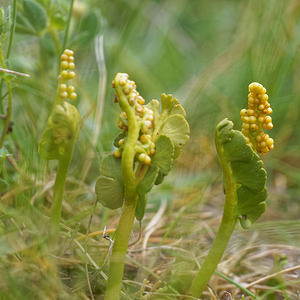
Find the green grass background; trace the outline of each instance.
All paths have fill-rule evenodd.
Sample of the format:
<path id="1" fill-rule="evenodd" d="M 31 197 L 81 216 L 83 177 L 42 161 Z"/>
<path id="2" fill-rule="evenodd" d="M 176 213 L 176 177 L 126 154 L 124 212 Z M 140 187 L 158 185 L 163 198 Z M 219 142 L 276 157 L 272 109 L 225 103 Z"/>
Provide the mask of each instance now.
<path id="1" fill-rule="evenodd" d="M 47 17 L 47 26 L 33 35 L 19 22 L 22 15 L 29 23 L 33 21 L 25 14 L 22 1 L 17 1 L 17 25 L 10 58 L 7 62 L 10 69 L 30 74 L 30 78 L 17 77 L 13 81 L 13 132 L 6 137 L 5 146 L 14 161 L 5 160 L 1 175 L 0 230 L 0 299 L 83 299 L 90 297 L 90 290 L 98 300 L 103 293 L 105 268 L 95 268 L 84 251 L 72 242 L 76 234 L 116 226 L 119 211 L 110 212 L 96 205 L 93 187 L 99 174 L 99 162 L 103 153 L 112 151 L 112 140 L 118 132 L 117 123 L 119 108 L 113 102 L 113 92 L 110 83 L 116 72 L 126 72 L 136 81 L 138 89 L 146 100 L 159 99 L 161 93 L 171 93 L 179 99 L 185 108 L 191 128 L 191 138 L 173 172 L 162 187 L 153 191 L 145 226 L 160 206 L 162 199 L 167 199 L 166 223 L 163 227 L 166 231 L 173 225 L 173 238 L 191 237 L 200 241 L 192 249 L 193 254 L 203 259 L 206 231 L 201 230 L 201 212 L 211 212 L 212 216 L 220 216 L 222 201 L 221 175 L 214 148 L 213 136 L 216 124 L 225 117 L 231 118 L 240 129 L 239 110 L 247 105 L 247 87 L 250 82 L 257 81 L 264 85 L 270 98 L 274 128 L 270 134 L 275 139 L 275 149 L 263 158 L 268 173 L 269 199 L 267 212 L 251 233 L 259 233 L 257 243 L 290 245 L 297 249 L 289 256 L 290 265 L 299 264 L 300 164 L 299 130 L 300 88 L 299 48 L 300 38 L 300 3 L 296 0 L 242 0 L 185 0 L 75 1 L 67 46 L 75 51 L 77 74 L 76 88 L 79 96 L 75 102 L 82 116 L 86 116 L 74 154 L 66 187 L 61 234 L 59 241 L 47 234 L 52 185 L 56 168 L 56 162 L 45 163 L 40 158 L 36 149 L 52 106 L 56 89 L 57 63 L 61 53 L 70 1 L 62 0 L 38 0 Z M 108 244 L 101 240 L 89 241 L 83 246 L 95 262 L 100 266 L 106 254 Z M 105 91 L 103 116 L 101 124 L 96 123 L 95 110 L 98 100 L 99 79 Z M 95 50 L 96 36 L 102 36 L 105 65 L 97 66 Z M 127 271 L 126 279 L 142 284 L 147 272 Z M 11 25 L 12 0 L 0 2 L 7 17 L 4 21 Z M 185 209 L 186 222 L 171 225 L 181 209 Z M 141 286 L 136 285 L 123 287 L 127 294 L 132 296 Z M 296 297 L 297 283 L 281 289 Z M 243 238 L 232 251 L 240 249 L 250 234 L 239 231 Z M 144 265 L 151 269 L 160 258 L 158 253 Z M 7 48 L 9 26 L 5 26 L 6 39 L 0 43 L 4 52 Z M 271 272 L 274 261 L 270 259 L 261 273 Z M 170 267 L 164 271 L 166 283 L 172 276 Z M 6 98 L 1 98 L 1 114 L 6 111 Z M 93 134 L 98 126 L 99 132 L 98 140 L 93 144 Z M 95 153 L 90 166 L 88 154 L 92 148 Z M 237 277 L 243 272 L 243 268 L 236 268 Z M 87 273 L 90 277 L 92 288 L 88 288 Z M 144 299 L 133 296 L 129 299 Z M 1 91 L 5 95 L 5 85 Z"/>

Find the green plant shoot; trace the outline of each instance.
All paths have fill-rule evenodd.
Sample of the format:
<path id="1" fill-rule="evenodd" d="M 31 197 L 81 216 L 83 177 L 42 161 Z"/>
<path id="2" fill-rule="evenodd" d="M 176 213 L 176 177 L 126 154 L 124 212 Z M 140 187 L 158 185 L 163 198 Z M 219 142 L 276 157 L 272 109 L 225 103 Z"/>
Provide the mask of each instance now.
<path id="1" fill-rule="evenodd" d="M 48 119 L 47 126 L 42 136 L 39 146 L 39 154 L 47 160 L 58 160 L 58 168 L 54 188 L 53 199 L 51 213 L 51 219 L 54 224 L 58 224 L 61 216 L 63 196 L 66 178 L 72 156 L 74 145 L 78 136 L 80 127 L 80 116 L 76 107 L 67 101 L 66 99 L 75 100 L 77 97 L 74 86 L 69 82 L 76 77 L 75 76 L 74 68 L 75 68 L 73 52 L 74 51 L 66 49 L 61 57 L 61 71 L 58 77 L 58 82 L 59 82 L 53 109 Z"/>
<path id="2" fill-rule="evenodd" d="M 225 194 L 225 204 L 221 224 L 209 253 L 201 267 L 192 284 L 190 290 L 194 297 L 200 297 L 222 257 L 234 229 L 238 220 L 243 228 L 248 228 L 262 215 L 266 208 L 267 190 L 265 186 L 267 174 L 263 167 L 263 163 L 256 152 L 263 154 L 274 148 L 274 141 L 263 130 L 273 128 L 272 120 L 270 116 L 272 110 L 268 101 L 268 96 L 264 87 L 258 83 L 251 83 L 249 86 L 248 103 L 248 109 L 241 109 L 241 115 L 243 122 L 243 127 L 242 132 L 233 129 L 233 123 L 226 118 L 216 126 L 215 141 L 217 152 L 224 176 Z"/>
<path id="3" fill-rule="evenodd" d="M 130 80 L 128 74 L 118 73 L 111 84 L 116 91 L 115 102 L 120 104 L 121 112 L 118 122 L 118 126 L 122 130 L 113 142 L 117 149 L 110 155 L 104 157 L 100 169 L 101 175 L 98 179 L 95 188 L 97 198 L 102 205 L 111 209 L 122 208 L 122 212 L 115 236 L 110 262 L 108 279 L 105 300 L 119 300 L 124 268 L 124 261 L 133 224 L 135 218 L 142 221 L 145 211 L 147 195 L 155 184 L 160 184 L 171 169 L 174 161 L 179 155 L 184 144 L 188 141 L 190 129 L 185 117 L 185 111 L 176 98 L 171 95 L 161 94 L 161 106 L 158 100 L 152 100 L 145 106 L 145 101 L 137 91 L 135 82 Z"/>
<path id="4" fill-rule="evenodd" d="M 1 77 L 0 84 L 0 105 L 3 106 L 2 90 L 3 86 L 3 82 L 5 82 L 7 87 L 7 97 L 8 95 L 7 111 L 5 115 L 0 118 L 4 120 L 4 125 L 1 133 L 0 140 L 0 148 L 5 153 L 4 147 L 4 143 L 6 135 L 12 131 L 12 124 L 11 120 L 12 114 L 12 82 L 13 76 L 9 75 L 14 72 L 7 72 L 7 68 L 11 51 L 14 34 L 16 21 L 16 11 L 17 1 L 15 0 L 13 2 L 12 21 L 12 25 L 8 21 L 9 17 L 7 12 L 0 6 L 0 63 L 1 67 L 0 76 Z M 10 26 L 10 32 L 8 42 L 8 47 L 6 52 L 4 48 L 4 45 L 7 39 L 7 35 L 6 33 L 8 30 L 9 24 Z M 3 74 L 4 70 L 8 73 Z M 0 110 L 2 111 L 4 107 L 1 107 Z M 2 172 L 2 168 L 0 168 L 0 173 Z"/>

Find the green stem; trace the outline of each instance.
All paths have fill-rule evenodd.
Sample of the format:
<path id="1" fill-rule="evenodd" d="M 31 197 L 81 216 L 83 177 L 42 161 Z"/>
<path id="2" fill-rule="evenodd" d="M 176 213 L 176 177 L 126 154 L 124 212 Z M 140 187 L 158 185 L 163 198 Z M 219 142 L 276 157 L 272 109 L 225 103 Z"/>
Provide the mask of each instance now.
<path id="1" fill-rule="evenodd" d="M 13 39 L 15 30 L 16 22 L 16 14 L 17 8 L 16 10 L 17 0 L 14 0 L 13 3 L 12 21 L 12 22 L 10 30 L 10 35 L 9 40 L 7 53 L 6 58 L 7 60 L 9 57 L 11 52 L 12 44 Z"/>
<path id="2" fill-rule="evenodd" d="M 65 186 L 65 183 L 69 167 L 71 160 L 72 155 L 72 151 L 67 159 L 59 160 L 58 164 L 58 168 L 55 182 L 53 198 L 52 202 L 51 215 L 51 220 L 53 224 L 58 225 L 60 220 L 62 209 L 62 204 Z"/>
<path id="3" fill-rule="evenodd" d="M 60 62 L 60 59 L 61 49 L 58 37 L 56 32 L 50 27 L 49 30 L 49 32 L 53 40 L 56 50 L 57 53 L 59 58 L 58 58 Z"/>
<path id="4" fill-rule="evenodd" d="M 127 97 L 123 94 L 122 87 L 116 87 L 121 108 L 126 112 L 128 120 L 128 136 L 122 155 L 122 170 L 125 192 L 124 203 L 119 223 L 116 232 L 112 251 L 112 255 L 110 260 L 108 280 L 104 300 L 118 300 L 120 297 L 124 268 L 125 258 L 127 252 L 128 244 L 135 216 L 135 209 L 137 204 L 136 179 L 134 168 L 135 147 L 139 136 L 140 126 L 136 118 L 134 110 L 129 106 Z"/>
<path id="5" fill-rule="evenodd" d="M 230 167 L 226 161 L 223 154 L 223 150 L 221 146 L 220 147 L 216 140 L 216 146 L 217 150 L 224 176 L 226 194 L 225 203 L 222 220 L 215 239 L 211 248 L 206 258 L 194 280 L 190 289 L 192 296 L 199 298 L 202 294 L 223 255 L 229 241 L 232 233 L 235 227 L 237 220 L 236 211 L 237 201 L 236 188 L 236 184 L 232 176 Z"/>
<path id="6" fill-rule="evenodd" d="M 5 137 L 7 133 L 11 117 L 12 111 L 12 91 L 11 84 L 9 80 L 6 80 L 7 87 L 8 93 L 8 105 L 7 112 L 4 125 L 1 136 L 0 141 L 0 149 L 2 148 L 4 143 Z"/>
<path id="7" fill-rule="evenodd" d="M 13 3 L 12 21 L 12 23 L 10 29 L 10 34 L 9 39 L 7 52 L 6 56 L 6 60 L 8 60 L 11 52 L 12 44 L 15 30 L 16 22 L 16 16 L 17 8 L 16 10 L 17 0 L 14 0 Z M 0 86 L 0 98 L 2 98 L 1 96 L 2 96 L 3 81 L 5 80 L 1 79 Z M 2 61 L 1 59 L 1 63 L 4 68 L 5 65 L 4 60 Z M 2 52 L 1 55 L 1 56 L 3 60 Z M 0 49 L 1 47 L 3 45 L 0 45 Z M 1 109 L 2 112 L 2 106 L 0 109 Z M 2 99 L 0 100 L 2 103 Z M 2 147 L 1 145 L 0 149 Z"/>
<path id="8" fill-rule="evenodd" d="M 4 80 L 2 79 L 0 82 L 0 113 L 3 113 L 4 110 L 2 104 L 3 104 L 3 100 L 6 96 L 6 94 L 4 95 L 2 95 L 3 83 Z"/>
<path id="9" fill-rule="evenodd" d="M 225 275 L 224 274 L 217 271 L 215 271 L 215 274 L 220 277 L 231 283 L 237 287 L 242 291 L 246 293 L 247 295 L 252 297 L 254 299 L 258 298 L 255 296 L 257 295 L 255 295 L 250 291 L 242 286 L 240 284 L 233 280 L 229 277 Z"/>
<path id="10" fill-rule="evenodd" d="M 1 136 L 0 141 L 0 149 L 2 148 L 4 143 L 5 137 L 6 136 L 10 121 L 12 112 L 12 89 L 10 79 L 4 79 L 6 83 L 7 87 L 8 101 L 8 106 L 6 115 L 4 125 Z M 3 67 L 4 68 L 6 69 L 7 68 L 4 60 L 2 52 L 2 48 L 0 46 L 0 61 Z"/>
<path id="11" fill-rule="evenodd" d="M 58 59 L 57 66 L 59 72 L 60 65 L 60 61 L 61 49 L 58 37 L 56 32 L 50 27 L 49 28 L 49 32 L 51 36 L 54 43 L 57 54 Z"/>
<path id="12" fill-rule="evenodd" d="M 2 77 L 0 84 L 0 92 L 1 104 L 0 111 L 2 114 L 4 110 L 3 106 L 3 102 L 4 96 L 2 96 L 2 92 L 4 79 Z M 0 41 L 0 62 L 2 67 L 5 68 L 6 68 L 5 60 L 4 60 L 2 47 L 2 43 Z"/>
<path id="13" fill-rule="evenodd" d="M 128 244 L 135 216 L 135 209 L 137 201 L 136 196 L 135 199 L 128 199 L 125 201 L 119 223 L 116 231 L 112 253 L 110 260 L 107 285 L 104 300 L 118 300 L 120 297 L 121 288 L 124 269 L 125 258 L 127 251 Z M 131 204 L 128 203 L 131 202 Z"/>
<path id="14" fill-rule="evenodd" d="M 73 7 L 74 0 L 71 0 L 70 3 L 69 11 L 68 16 L 67 22 L 66 25 L 65 33 L 63 43 L 63 49 L 67 48 L 66 47 L 70 25 L 72 15 Z"/>

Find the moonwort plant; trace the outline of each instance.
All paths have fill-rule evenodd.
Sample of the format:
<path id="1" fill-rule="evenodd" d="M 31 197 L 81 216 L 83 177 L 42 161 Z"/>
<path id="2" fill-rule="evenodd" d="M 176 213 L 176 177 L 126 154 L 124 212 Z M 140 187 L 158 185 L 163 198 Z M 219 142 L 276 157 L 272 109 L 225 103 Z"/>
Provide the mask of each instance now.
<path id="1" fill-rule="evenodd" d="M 100 170 L 101 174 L 96 183 L 95 190 L 99 202 L 107 208 L 114 209 L 122 207 L 122 211 L 115 235 L 110 261 L 105 300 L 116 300 L 120 297 L 125 257 L 133 224 L 135 218 L 141 222 L 145 212 L 147 194 L 153 186 L 161 183 L 172 167 L 174 159 L 178 158 L 182 148 L 189 138 L 189 126 L 185 118 L 185 111 L 176 98 L 171 95 L 161 94 L 161 106 L 158 100 L 151 100 L 146 106 L 144 98 L 137 92 L 135 82 L 130 80 L 128 75 L 124 73 L 118 73 L 111 84 L 117 92 L 114 101 L 120 105 L 121 109 L 118 125 L 121 131 L 114 141 L 116 149 L 112 154 L 103 158 Z"/>
<path id="2" fill-rule="evenodd" d="M 254 82 L 249 85 L 248 104 L 248 109 L 242 109 L 240 113 L 243 123 L 241 132 L 233 129 L 233 123 L 226 118 L 217 125 L 215 135 L 215 142 L 217 151 L 224 176 L 225 198 L 225 204 L 221 223 L 212 246 L 206 258 L 194 280 L 190 288 L 191 294 L 195 297 L 200 297 L 222 257 L 237 222 L 238 220 L 243 228 L 248 228 L 262 215 L 266 208 L 266 204 L 267 190 L 265 186 L 267 174 L 257 153 L 261 154 L 265 154 L 274 148 L 274 141 L 264 131 L 264 129 L 273 129 L 272 118 L 268 115 L 272 113 L 265 88 L 261 84 Z"/>
<path id="3" fill-rule="evenodd" d="M 46 129 L 43 133 L 39 146 L 39 154 L 47 160 L 58 160 L 58 168 L 54 188 L 51 213 L 51 219 L 53 223 L 57 225 L 59 223 L 61 215 L 64 190 L 66 178 L 72 156 L 74 145 L 78 136 L 80 127 L 80 116 L 76 107 L 67 101 L 67 99 L 74 100 L 77 98 L 75 87 L 71 84 L 71 80 L 75 78 L 76 75 L 74 71 L 75 67 L 73 51 L 66 49 L 61 56 L 61 70 L 58 79 L 58 86 L 53 108 L 48 120 Z"/>

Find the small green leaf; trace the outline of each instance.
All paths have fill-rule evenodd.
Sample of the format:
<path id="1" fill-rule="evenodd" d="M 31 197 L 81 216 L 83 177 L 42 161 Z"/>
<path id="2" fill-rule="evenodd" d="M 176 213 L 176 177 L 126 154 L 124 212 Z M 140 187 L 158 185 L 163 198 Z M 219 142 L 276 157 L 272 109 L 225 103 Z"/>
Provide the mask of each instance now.
<path id="1" fill-rule="evenodd" d="M 108 208 L 113 209 L 120 208 L 123 204 L 124 192 L 124 188 L 122 175 L 121 164 L 121 160 L 116 158 L 111 154 L 109 154 L 103 158 L 100 169 L 101 175 L 98 179 L 96 183 L 95 190 L 97 198 L 102 205 Z"/>
<path id="2" fill-rule="evenodd" d="M 168 94 L 163 93 L 161 96 L 161 112 L 162 114 L 165 113 L 169 115 L 172 110 L 174 107 L 176 105 L 180 102 L 170 94 L 166 95 Z"/>
<path id="3" fill-rule="evenodd" d="M 241 184 L 243 186 L 247 187 L 252 190 L 255 191 L 259 192 L 260 191 L 264 188 L 266 179 L 266 171 L 262 168 L 263 164 L 261 160 L 257 157 L 255 155 L 252 159 L 247 162 L 239 161 L 233 161 L 231 162 L 231 166 L 233 171 L 233 175 L 235 178 L 237 183 Z"/>
<path id="4" fill-rule="evenodd" d="M 146 194 L 142 194 L 141 196 L 140 194 L 138 200 L 137 205 L 135 211 L 135 216 L 138 221 L 141 221 L 144 217 L 146 206 L 146 202 L 147 202 L 146 198 Z"/>
<path id="5" fill-rule="evenodd" d="M 163 94 L 161 96 L 161 114 L 165 114 L 169 116 L 176 114 L 182 115 L 185 119 L 186 115 L 184 108 L 179 104 L 179 103 L 178 99 L 174 97 L 170 94 L 169 95 Z"/>
<path id="6" fill-rule="evenodd" d="M 153 186 L 156 178 L 158 174 L 158 167 L 150 165 L 145 175 L 141 181 L 139 183 L 137 187 L 137 193 L 140 195 L 145 194 L 149 192 Z"/>
<path id="7" fill-rule="evenodd" d="M 249 146 L 247 147 L 244 146 L 242 147 L 238 145 L 244 145 L 246 141 L 244 136 L 241 134 L 237 134 L 233 135 L 230 135 L 229 140 L 231 141 L 227 143 L 224 143 L 224 146 L 225 154 L 230 161 L 246 161 L 246 162 L 252 159 L 254 157 L 252 156 L 257 156 Z"/>
<path id="8" fill-rule="evenodd" d="M 137 188 L 137 192 L 139 197 L 135 213 L 136 217 L 138 220 L 142 220 L 144 216 L 146 204 L 146 197 L 147 193 L 151 190 L 154 184 L 159 172 L 158 167 L 151 165 L 147 171 L 147 172 L 144 177 L 138 185 Z"/>
<path id="9" fill-rule="evenodd" d="M 98 32 L 100 29 L 100 20 L 101 16 L 95 11 L 91 11 L 93 12 L 90 12 L 82 18 L 81 24 L 80 27 L 81 31 L 84 31 L 89 32 L 90 37 L 95 37 Z"/>
<path id="10" fill-rule="evenodd" d="M 172 115 L 165 120 L 160 131 L 160 135 L 164 135 L 170 138 L 174 145 L 176 154 L 177 156 L 180 152 L 179 151 L 185 144 L 188 141 L 190 132 L 188 123 L 182 115 L 179 115 L 175 114 L 177 115 Z"/>
<path id="11" fill-rule="evenodd" d="M 266 207 L 265 201 L 267 196 L 267 190 L 265 186 L 267 175 L 259 156 L 254 151 L 247 143 L 245 138 L 241 132 L 233 129 L 233 123 L 227 119 L 225 119 L 218 124 L 216 130 L 216 142 L 218 153 L 223 164 L 229 165 L 231 170 L 227 176 L 232 176 L 232 181 L 235 182 L 237 200 L 237 209 L 236 214 L 239 218 L 242 227 L 247 228 L 251 226 L 261 215 L 265 211 Z"/>
<path id="12" fill-rule="evenodd" d="M 66 16 L 62 11 L 58 10 L 52 14 L 51 17 L 51 27 L 56 29 L 59 30 L 63 30 L 66 24 Z"/>
<path id="13" fill-rule="evenodd" d="M 175 104 L 171 110 L 170 115 L 174 115 L 176 114 L 181 115 L 185 118 L 186 117 L 186 113 L 183 107 L 179 104 Z"/>
<path id="14" fill-rule="evenodd" d="M 158 185 L 162 183 L 165 176 L 163 173 L 159 172 L 159 173 L 156 179 L 155 184 L 156 185 Z"/>
<path id="15" fill-rule="evenodd" d="M 23 11 L 24 15 L 35 30 L 37 34 L 38 33 L 45 29 L 47 25 L 47 14 L 45 10 L 40 4 L 35 1 L 29 0 L 24 0 L 23 3 Z"/>
<path id="16" fill-rule="evenodd" d="M 19 13 L 17 14 L 16 23 L 16 32 L 21 33 L 33 35 L 36 35 L 36 31 L 35 30 L 29 21 L 24 16 Z"/>
<path id="17" fill-rule="evenodd" d="M 156 150 L 155 154 L 152 159 L 152 165 L 158 167 L 160 172 L 165 175 L 167 175 L 171 169 L 173 165 L 174 151 L 174 147 L 172 142 L 170 138 L 166 136 L 162 135 L 160 135 L 155 145 L 156 146 Z"/>
<path id="18" fill-rule="evenodd" d="M 95 192 L 97 196 L 98 201 L 105 207 L 112 209 L 116 209 L 121 207 L 123 203 L 123 185 L 117 180 L 116 179 L 104 176 L 100 176 L 97 181 L 95 187 Z"/>
<path id="19" fill-rule="evenodd" d="M 189 138 L 190 131 L 189 126 L 185 118 L 186 114 L 182 106 L 180 105 L 178 100 L 171 95 L 161 94 L 161 111 L 159 111 L 159 102 L 156 100 L 152 100 L 148 103 L 147 107 L 151 109 L 154 113 L 154 130 L 155 136 L 153 136 L 153 140 L 156 141 L 160 135 L 164 135 L 170 138 L 172 142 L 175 147 L 174 153 L 174 158 L 177 158 L 181 152 L 181 148 L 182 148 Z"/>
<path id="20" fill-rule="evenodd" d="M 102 159 L 100 170 L 101 175 L 103 175 L 107 177 L 115 178 L 117 180 L 122 184 L 123 184 L 122 174 L 121 163 L 121 159 L 116 158 L 111 154 L 110 154 L 106 156 Z"/>
<path id="21" fill-rule="evenodd" d="M 222 134 L 224 153 L 227 160 L 231 162 L 231 166 L 233 170 L 233 174 L 236 179 L 237 183 L 241 184 L 253 190 L 259 191 L 263 189 L 266 181 L 261 179 L 266 177 L 266 171 L 262 168 L 263 164 L 259 157 L 253 150 L 250 146 L 246 144 L 246 140 L 242 133 L 233 129 L 233 124 L 227 123 L 228 125 L 222 128 Z"/>
<path id="22" fill-rule="evenodd" d="M 240 222 L 243 228 L 249 228 L 264 212 L 266 208 L 266 204 L 265 200 L 267 197 L 268 193 L 266 188 L 264 188 L 258 192 L 254 192 L 246 187 L 242 186 L 238 188 L 237 193 L 239 201 L 238 202 L 237 212 L 240 219 Z"/>
<path id="23" fill-rule="evenodd" d="M 72 44 L 77 46 L 79 45 L 83 46 L 89 44 L 96 36 L 99 33 L 100 29 L 100 20 L 101 16 L 95 11 L 92 11 L 86 15 L 82 18 L 77 30 L 78 34 L 75 36 L 71 42 Z"/>

